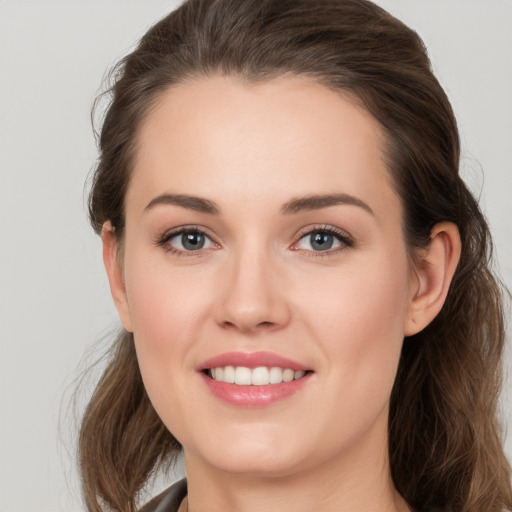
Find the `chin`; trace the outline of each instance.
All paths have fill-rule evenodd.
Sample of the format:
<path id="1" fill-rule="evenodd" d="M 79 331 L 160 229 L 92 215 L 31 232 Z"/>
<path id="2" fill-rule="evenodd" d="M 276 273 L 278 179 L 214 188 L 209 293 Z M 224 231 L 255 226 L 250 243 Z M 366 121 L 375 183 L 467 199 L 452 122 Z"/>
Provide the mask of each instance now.
<path id="1" fill-rule="evenodd" d="M 269 457 L 268 453 L 253 456 L 259 460 L 253 459 L 249 459 L 247 455 L 228 460 L 224 458 L 222 461 L 217 459 L 210 462 L 218 470 L 223 472 L 251 478 L 278 478 L 288 476 L 297 472 L 300 469 L 296 462 L 276 456 Z"/>
<path id="2" fill-rule="evenodd" d="M 285 436 L 271 440 L 261 437 L 256 440 L 254 430 L 251 434 L 252 438 L 251 442 L 246 438 L 232 438 L 228 444 L 219 439 L 215 443 L 200 449 L 202 456 L 209 465 L 221 471 L 251 477 L 277 477 L 284 476 L 294 473 L 301 466 L 302 452 L 300 445 L 290 442 L 290 438 L 284 440 Z"/>

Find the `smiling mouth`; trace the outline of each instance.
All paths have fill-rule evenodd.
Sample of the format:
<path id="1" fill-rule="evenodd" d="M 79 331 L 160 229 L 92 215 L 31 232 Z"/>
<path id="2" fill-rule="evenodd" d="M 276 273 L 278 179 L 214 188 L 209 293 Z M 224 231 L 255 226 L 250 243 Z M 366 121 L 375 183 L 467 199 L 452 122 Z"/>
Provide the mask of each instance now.
<path id="1" fill-rule="evenodd" d="M 205 369 L 204 372 L 207 376 L 216 381 L 241 386 L 258 386 L 275 385 L 301 379 L 311 371 L 295 370 L 289 368 L 273 367 L 264 367 L 264 366 L 252 368 L 241 366 L 227 366 Z"/>

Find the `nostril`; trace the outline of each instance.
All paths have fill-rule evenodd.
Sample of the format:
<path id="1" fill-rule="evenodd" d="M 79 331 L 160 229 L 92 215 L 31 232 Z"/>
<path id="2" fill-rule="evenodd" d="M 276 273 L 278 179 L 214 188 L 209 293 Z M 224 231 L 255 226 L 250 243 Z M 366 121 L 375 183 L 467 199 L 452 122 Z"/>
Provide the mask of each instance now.
<path id="1" fill-rule="evenodd" d="M 274 322 L 268 321 L 257 322 L 253 323 L 249 322 L 241 322 L 243 321 L 237 323 L 232 321 L 224 321 L 221 325 L 226 328 L 233 328 L 242 331 L 254 331 L 262 329 L 267 329 L 272 327 L 276 325 Z"/>

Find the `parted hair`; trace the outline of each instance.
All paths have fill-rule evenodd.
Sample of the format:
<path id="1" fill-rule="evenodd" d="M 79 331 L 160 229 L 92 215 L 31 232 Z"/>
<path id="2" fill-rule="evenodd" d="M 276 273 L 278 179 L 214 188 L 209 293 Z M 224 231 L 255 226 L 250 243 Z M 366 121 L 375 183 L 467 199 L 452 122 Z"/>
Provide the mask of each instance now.
<path id="1" fill-rule="evenodd" d="M 410 506 L 417 511 L 437 509 L 453 512 L 501 512 L 512 509 L 510 469 L 503 451 L 498 414 L 505 337 L 502 287 L 491 271 L 492 245 L 488 227 L 477 203 L 459 176 L 460 143 L 456 121 L 446 94 L 433 74 L 424 44 L 414 31 L 368 0 L 188 0 L 148 30 L 134 50 L 117 64 L 110 74 L 109 101 L 99 134 L 99 159 L 93 175 L 89 199 L 90 221 L 98 234 L 104 222 L 111 221 L 118 245 L 122 246 L 124 229 L 124 200 L 131 176 L 139 125 L 165 91 L 173 85 L 192 79 L 221 74 L 236 77 L 250 84 L 286 75 L 307 77 L 347 96 L 368 110 L 381 125 L 386 141 L 384 159 L 403 206 L 403 232 L 410 254 L 428 245 L 434 224 L 447 220 L 459 226 L 463 252 L 445 303 L 439 315 L 422 332 L 405 339 L 390 404 L 389 428 L 389 458 L 394 485 Z M 84 499 L 88 511 L 135 512 L 141 491 L 154 473 L 176 459 L 182 447 L 157 416 L 144 389 L 136 357 L 133 334 L 122 331 L 111 347 L 109 361 L 82 418 L 78 447 Z"/>

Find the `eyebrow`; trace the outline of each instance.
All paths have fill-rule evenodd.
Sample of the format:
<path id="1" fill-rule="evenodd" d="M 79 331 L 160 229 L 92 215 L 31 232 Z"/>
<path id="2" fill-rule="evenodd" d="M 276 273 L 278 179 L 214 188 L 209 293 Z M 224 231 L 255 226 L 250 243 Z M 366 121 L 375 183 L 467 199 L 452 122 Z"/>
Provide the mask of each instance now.
<path id="1" fill-rule="evenodd" d="M 295 198 L 287 202 L 282 206 L 281 211 L 282 215 L 289 215 L 305 211 L 316 210 L 332 206 L 341 205 L 350 205 L 359 207 L 371 214 L 375 215 L 372 209 L 363 201 L 353 196 L 342 193 L 315 195 Z M 172 194 L 166 193 L 156 197 L 149 202 L 144 211 L 151 209 L 159 205 L 173 205 L 199 212 L 214 215 L 221 215 L 221 208 L 213 201 L 200 197 L 182 194 Z"/>
<path id="2" fill-rule="evenodd" d="M 213 201 L 195 196 L 180 194 L 163 194 L 156 197 L 149 202 L 144 211 L 151 209 L 158 205 L 174 205 L 199 212 L 214 215 L 220 215 L 220 208 Z"/>
<path id="3" fill-rule="evenodd" d="M 281 210 L 282 214 L 286 215 L 298 213 L 304 211 L 316 210 L 332 206 L 341 205 L 350 205 L 359 207 L 374 216 L 375 215 L 372 209 L 363 201 L 353 196 L 342 193 L 335 193 L 337 194 L 314 195 L 303 197 L 293 199 L 284 204 Z"/>

